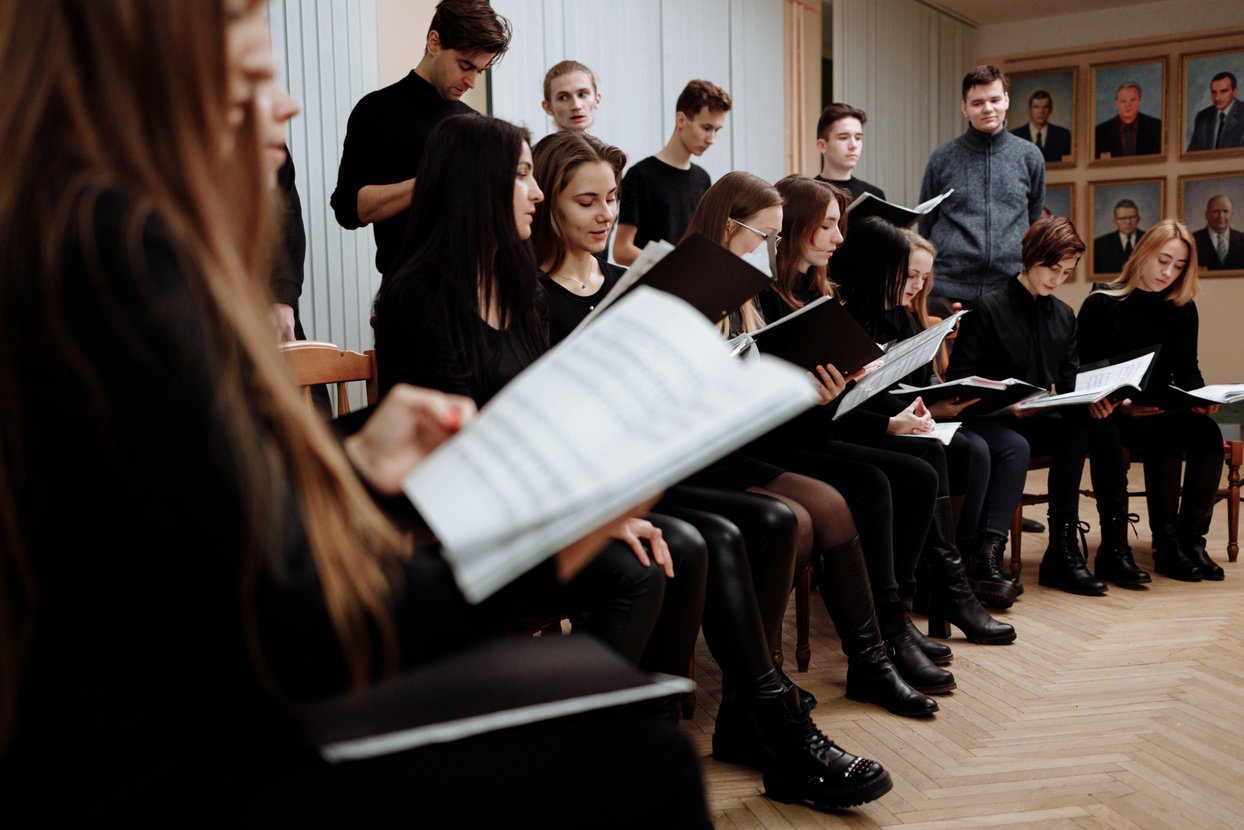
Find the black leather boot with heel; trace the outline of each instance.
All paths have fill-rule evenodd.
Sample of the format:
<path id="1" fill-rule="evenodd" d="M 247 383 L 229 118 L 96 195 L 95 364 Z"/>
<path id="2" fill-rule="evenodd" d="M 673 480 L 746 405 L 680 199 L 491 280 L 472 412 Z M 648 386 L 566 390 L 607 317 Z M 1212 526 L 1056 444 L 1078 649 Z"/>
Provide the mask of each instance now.
<path id="1" fill-rule="evenodd" d="M 914 717 L 930 715 L 938 710 L 938 703 L 912 687 L 896 669 L 880 630 L 859 537 L 832 549 L 818 552 L 813 561 L 814 573 L 820 593 L 839 636 L 848 661 L 846 698 L 876 704 L 895 714 Z"/>
<path id="2" fill-rule="evenodd" d="M 1006 545 L 1006 538 L 992 533 L 983 533 L 967 573 L 970 586 L 981 603 L 989 607 L 1003 610 L 1011 607 L 1018 596 L 1016 585 L 1002 573 L 1001 566 L 1002 555 Z"/>
<path id="3" fill-rule="evenodd" d="M 931 637 L 949 638 L 951 623 L 960 628 L 970 642 L 984 644 L 1007 644 L 1016 640 L 1016 633 L 1011 625 L 994 620 L 981 606 L 968 581 L 961 555 L 953 542 L 954 534 L 948 498 L 939 498 L 936 503 L 923 557 L 928 557 L 930 566 L 929 633 Z"/>

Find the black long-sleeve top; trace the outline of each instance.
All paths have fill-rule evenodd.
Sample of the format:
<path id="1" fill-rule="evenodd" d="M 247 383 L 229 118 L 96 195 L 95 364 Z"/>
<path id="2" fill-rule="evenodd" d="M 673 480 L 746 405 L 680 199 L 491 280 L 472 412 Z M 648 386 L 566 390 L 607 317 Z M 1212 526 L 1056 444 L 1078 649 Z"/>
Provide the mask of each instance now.
<path id="1" fill-rule="evenodd" d="M 1001 380 L 1012 377 L 1045 389 L 1053 385 L 1061 393 L 1073 391 L 1079 363 L 1077 347 L 1077 326 L 1074 313 L 1068 305 L 1054 297 L 1034 297 L 1018 279 L 1013 279 L 1000 288 L 981 296 L 970 313 L 962 317 L 947 371 L 948 380 L 971 376 Z"/>
<path id="2" fill-rule="evenodd" d="M 1080 355 L 1083 362 L 1089 363 L 1161 345 L 1148 380 L 1154 389 L 1173 384 L 1188 391 L 1205 385 L 1197 358 L 1199 319 L 1194 301 L 1178 307 L 1163 294 L 1135 289 L 1123 298 L 1095 292 L 1084 300 L 1078 318 Z"/>
<path id="3" fill-rule="evenodd" d="M 565 338 L 579 325 L 601 300 L 605 298 L 624 273 L 625 269 L 611 263 L 601 261 L 604 280 L 598 291 L 588 296 L 576 294 L 549 277 L 541 281 L 546 293 L 549 324 L 549 343 L 555 345 Z"/>
<path id="4" fill-rule="evenodd" d="M 364 186 L 393 184 L 415 178 L 430 132 L 441 121 L 454 115 L 475 113 L 467 104 L 443 99 L 435 87 L 412 70 L 406 77 L 391 85 L 372 92 L 360 99 L 348 119 L 336 187 L 329 200 L 338 222 L 345 229 L 356 229 L 365 224 L 358 214 L 358 193 Z M 377 250 L 375 261 L 378 272 L 385 275 L 395 263 L 406 232 L 410 213 L 408 208 L 389 218 L 373 223 Z"/>
<path id="5" fill-rule="evenodd" d="M 438 273 L 398 274 L 381 288 L 375 307 L 375 343 L 380 394 L 386 394 L 396 383 L 406 383 L 470 397 L 480 408 L 545 351 L 548 331 L 525 333 L 516 326 L 503 330 L 496 329 L 477 317 L 470 322 L 477 330 L 465 333 L 456 331 L 444 312 L 451 304 L 468 302 L 466 298 L 444 296 L 455 291 L 453 285 Z M 481 350 L 479 369 L 470 364 L 467 355 Z M 544 292 L 540 287 L 537 298 L 538 307 L 544 307 Z"/>
<path id="6" fill-rule="evenodd" d="M 217 824 L 236 823 L 238 804 L 256 797 L 309 753 L 293 723 L 288 699 L 334 694 L 346 687 L 345 663 L 328 615 L 294 491 L 282 466 L 274 463 L 254 517 L 255 502 L 243 493 L 241 468 L 270 453 L 269 424 L 256 417 L 233 419 L 219 406 L 225 344 L 204 325 L 204 306 L 186 278 L 178 251 L 158 219 L 135 220 L 135 202 L 109 191 L 85 207 L 94 223 L 68 235 L 61 275 L 10 274 L 3 297 L 10 309 L 46 308 L 46 313 L 5 313 L 17 341 L 27 344 L 9 400 L 21 402 L 4 421 L 21 456 L 5 460 L 17 477 L 12 495 L 36 589 L 28 647 L 19 680 L 16 734 L 0 761 L 0 816 L 55 825 L 62 813 L 76 817 L 117 815 L 125 824 L 180 822 L 219 811 Z M 416 621 L 425 606 L 464 607 L 442 559 L 429 553 L 409 560 L 394 594 L 405 663 L 413 663 L 430 643 Z M 265 553 L 262 563 L 244 556 L 256 543 Z M 262 529 L 258 543 L 250 537 L 252 522 Z"/>

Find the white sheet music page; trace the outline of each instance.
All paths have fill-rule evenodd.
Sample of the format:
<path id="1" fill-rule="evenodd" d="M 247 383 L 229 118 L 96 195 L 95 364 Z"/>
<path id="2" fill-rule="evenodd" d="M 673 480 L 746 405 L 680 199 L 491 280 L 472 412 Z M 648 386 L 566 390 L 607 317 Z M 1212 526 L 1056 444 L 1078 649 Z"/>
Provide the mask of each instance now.
<path id="1" fill-rule="evenodd" d="M 534 363 L 487 405 L 474 423 L 439 449 L 403 483 L 405 491 L 444 546 L 444 553 L 467 600 L 479 601 L 559 549 L 655 493 L 815 404 L 818 396 L 803 372 L 765 355 L 745 362 L 732 358 L 717 329 L 685 301 L 642 286 L 617 303 L 615 311 Z"/>

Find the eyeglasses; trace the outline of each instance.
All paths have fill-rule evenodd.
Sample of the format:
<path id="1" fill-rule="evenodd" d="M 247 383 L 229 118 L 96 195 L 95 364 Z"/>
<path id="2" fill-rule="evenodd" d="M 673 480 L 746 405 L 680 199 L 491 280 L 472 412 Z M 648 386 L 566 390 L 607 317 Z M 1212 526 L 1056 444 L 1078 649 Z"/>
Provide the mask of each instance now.
<path id="1" fill-rule="evenodd" d="M 773 245 L 775 249 L 782 240 L 781 234 L 772 234 L 762 231 L 747 224 L 739 220 L 731 218 L 731 221 L 740 226 L 759 235 L 764 240 L 767 242 L 771 236 L 774 238 Z"/>

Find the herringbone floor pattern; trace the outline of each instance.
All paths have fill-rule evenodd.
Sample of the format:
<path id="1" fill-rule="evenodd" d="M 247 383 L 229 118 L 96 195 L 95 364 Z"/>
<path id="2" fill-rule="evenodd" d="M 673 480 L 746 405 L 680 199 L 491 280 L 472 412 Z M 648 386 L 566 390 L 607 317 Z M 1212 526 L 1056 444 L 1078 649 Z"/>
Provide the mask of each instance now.
<path id="1" fill-rule="evenodd" d="M 697 654 L 698 706 L 694 719 L 683 726 L 701 752 L 713 818 L 718 828 L 902 827 L 912 830 L 965 827 L 1116 828 L 1244 828 L 1244 562 L 1226 563 L 1226 509 L 1220 504 L 1210 539 L 1210 554 L 1227 569 L 1226 582 L 1180 583 L 1158 576 L 1147 592 L 1112 588 L 1106 598 L 1077 597 L 1037 586 L 1035 570 L 1046 542 L 1045 534 L 1025 534 L 1025 595 L 1001 617 L 1016 626 L 1019 638 L 1013 646 L 980 646 L 967 643 L 956 630 L 952 641 L 957 691 L 938 698 L 942 710 L 930 720 L 904 719 L 842 697 L 846 664 L 818 594 L 812 594 L 812 666 L 807 674 L 794 673 L 794 602 L 789 613 L 785 642 L 792 676 L 821 700 L 813 715 L 823 731 L 850 751 L 877 759 L 890 771 L 895 788 L 880 800 L 853 810 L 830 813 L 764 799 L 759 773 L 712 760 L 710 743 L 721 675 L 701 641 Z M 1141 498 L 1132 498 L 1132 509 L 1142 513 L 1141 540 L 1132 543 L 1141 567 L 1152 566 Z M 1044 472 L 1031 477 L 1029 489 L 1044 489 Z M 1082 516 L 1093 516 L 1092 500 L 1082 505 Z M 1029 516 L 1043 519 L 1043 509 L 1032 508 Z M 1139 471 L 1134 468 L 1132 484 L 1140 489 Z M 1096 548 L 1095 529 L 1089 535 L 1090 551 Z"/>

